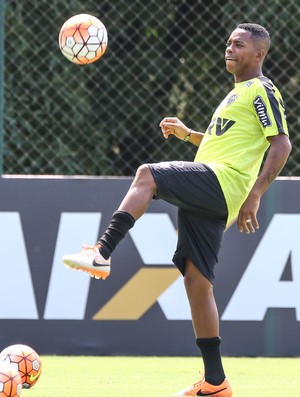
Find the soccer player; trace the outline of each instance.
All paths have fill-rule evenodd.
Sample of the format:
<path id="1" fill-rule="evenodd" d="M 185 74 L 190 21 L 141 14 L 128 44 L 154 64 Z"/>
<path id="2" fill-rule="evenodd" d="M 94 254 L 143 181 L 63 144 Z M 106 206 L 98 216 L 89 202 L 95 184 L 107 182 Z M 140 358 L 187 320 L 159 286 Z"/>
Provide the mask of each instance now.
<path id="1" fill-rule="evenodd" d="M 203 396 L 232 397 L 232 389 L 225 375 L 220 351 L 219 318 L 213 291 L 214 272 L 225 229 L 236 219 L 240 232 L 253 233 L 260 227 L 257 218 L 261 197 L 282 169 L 289 155 L 291 148 L 282 97 L 277 88 L 262 72 L 263 63 L 270 46 L 270 36 L 265 28 L 257 24 L 242 23 L 232 32 L 226 44 L 225 59 L 227 71 L 234 76 L 234 88 L 230 91 L 217 108 L 205 133 L 195 131 L 189 128 L 176 117 L 165 117 L 160 124 L 163 135 L 166 139 L 172 135 L 185 142 L 189 142 L 198 147 L 194 162 L 177 161 L 148 164 L 139 167 L 132 184 L 107 228 L 94 247 L 85 246 L 80 253 L 64 256 L 63 261 L 67 266 L 89 272 L 93 276 L 105 278 L 110 274 L 110 257 L 119 242 L 142 214 L 146 211 L 152 198 L 164 200 L 178 207 L 178 245 L 172 261 L 182 273 L 191 310 L 192 320 L 197 345 L 201 352 L 204 365 L 204 377 L 192 386 L 177 393 L 176 396 Z M 267 156 L 263 162 L 265 151 Z"/>

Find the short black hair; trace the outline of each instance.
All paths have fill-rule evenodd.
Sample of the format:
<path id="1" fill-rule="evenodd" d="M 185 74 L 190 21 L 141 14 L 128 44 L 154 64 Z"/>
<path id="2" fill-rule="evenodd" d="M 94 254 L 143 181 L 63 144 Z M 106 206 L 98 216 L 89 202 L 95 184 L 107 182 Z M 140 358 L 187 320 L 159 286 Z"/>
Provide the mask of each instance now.
<path id="1" fill-rule="evenodd" d="M 251 33 L 251 37 L 255 38 L 254 39 L 263 41 L 265 44 L 266 51 L 268 51 L 271 43 L 269 32 L 268 33 L 267 29 L 260 25 L 255 23 L 242 23 L 237 26 L 237 28 L 242 29 Z"/>

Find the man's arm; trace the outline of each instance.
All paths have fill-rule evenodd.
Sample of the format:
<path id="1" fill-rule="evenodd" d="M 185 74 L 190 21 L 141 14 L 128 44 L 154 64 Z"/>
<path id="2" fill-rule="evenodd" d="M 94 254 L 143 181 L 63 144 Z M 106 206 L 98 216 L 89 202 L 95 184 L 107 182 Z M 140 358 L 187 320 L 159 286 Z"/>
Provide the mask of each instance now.
<path id="1" fill-rule="evenodd" d="M 279 174 L 286 162 L 291 151 L 292 147 L 288 135 L 280 134 L 269 138 L 268 139 L 270 143 L 270 147 L 262 169 L 259 176 L 256 181 L 246 200 L 240 209 L 237 221 L 238 227 L 240 232 L 253 233 L 260 227 L 257 219 L 257 214 L 259 207 L 261 198 L 272 182 Z"/>
<path id="2" fill-rule="evenodd" d="M 189 143 L 191 143 L 196 146 L 199 146 L 203 138 L 204 133 L 193 130 L 189 128 L 176 117 L 166 117 L 161 121 L 160 125 L 159 125 L 162 131 L 163 135 L 167 140 L 170 135 L 176 136 L 179 140 L 185 140 L 187 139 Z"/>

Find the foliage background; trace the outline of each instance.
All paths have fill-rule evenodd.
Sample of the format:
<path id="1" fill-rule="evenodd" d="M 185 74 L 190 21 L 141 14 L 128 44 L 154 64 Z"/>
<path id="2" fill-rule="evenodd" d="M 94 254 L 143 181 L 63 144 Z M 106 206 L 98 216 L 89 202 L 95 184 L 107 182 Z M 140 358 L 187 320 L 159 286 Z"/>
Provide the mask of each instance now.
<path id="1" fill-rule="evenodd" d="M 136 168 L 144 162 L 174 159 L 193 159 L 195 151 L 192 145 L 185 145 L 170 138 L 167 142 L 162 138 L 158 124 L 165 115 L 176 115 L 194 129 L 205 130 L 214 109 L 232 86 L 232 77 L 226 72 L 223 59 L 227 37 L 238 23 L 249 21 L 264 24 L 271 34 L 272 46 L 265 68 L 265 73 L 279 88 L 284 98 L 294 151 L 281 175 L 300 175 L 299 159 L 300 153 L 298 130 L 299 126 L 300 30 L 300 0 L 292 2 L 285 0 L 259 0 L 255 3 L 244 0 L 147 0 L 115 1 L 77 0 L 6 0 L 5 5 L 4 68 L 3 174 L 133 175 Z M 72 64 L 63 57 L 58 46 L 58 33 L 65 20 L 78 13 L 90 13 L 101 19 L 108 29 L 109 43 L 105 56 L 94 64 L 81 66 Z"/>

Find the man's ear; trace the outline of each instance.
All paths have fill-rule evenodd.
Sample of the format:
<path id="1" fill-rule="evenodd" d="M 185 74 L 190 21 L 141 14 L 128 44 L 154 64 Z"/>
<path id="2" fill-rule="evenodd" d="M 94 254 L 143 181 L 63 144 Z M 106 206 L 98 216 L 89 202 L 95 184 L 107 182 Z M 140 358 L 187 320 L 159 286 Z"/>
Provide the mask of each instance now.
<path id="1" fill-rule="evenodd" d="M 266 55 L 266 50 L 262 48 L 261 48 L 257 50 L 257 56 L 256 54 L 257 61 L 263 61 Z"/>

